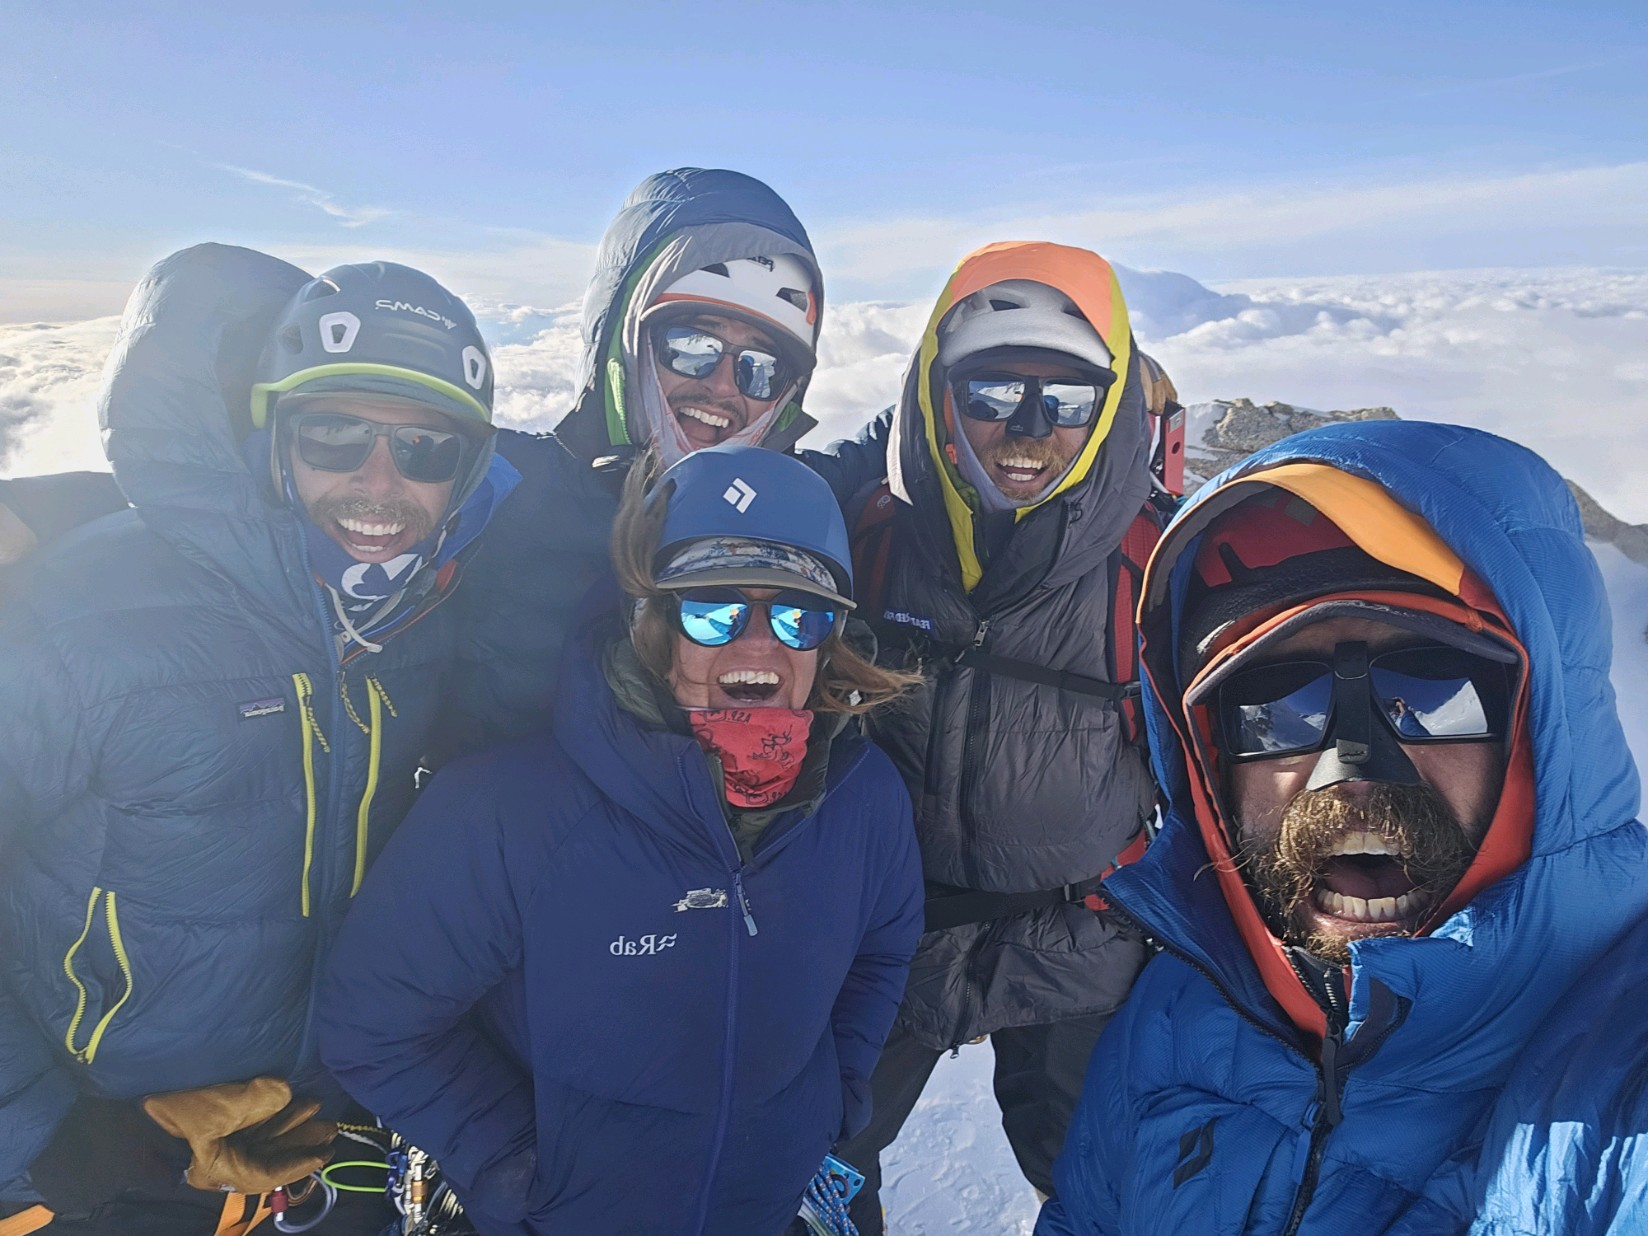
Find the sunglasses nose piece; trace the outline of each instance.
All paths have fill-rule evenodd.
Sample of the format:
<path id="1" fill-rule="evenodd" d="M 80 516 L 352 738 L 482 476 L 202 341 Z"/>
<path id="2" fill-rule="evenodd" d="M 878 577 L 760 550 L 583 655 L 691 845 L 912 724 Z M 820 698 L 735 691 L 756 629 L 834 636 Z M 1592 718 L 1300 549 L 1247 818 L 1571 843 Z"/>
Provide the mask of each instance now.
<path id="1" fill-rule="evenodd" d="M 1367 743 L 1343 739 L 1332 740 L 1321 753 L 1306 784 L 1306 790 L 1318 790 L 1333 785 L 1358 781 L 1411 786 L 1423 785 L 1424 781 L 1400 744 L 1384 726 L 1375 724 L 1371 729 Z"/>
<path id="2" fill-rule="evenodd" d="M 1054 423 L 1047 414 L 1045 406 L 1045 397 L 1038 388 L 1032 386 L 1007 424 L 1006 431 L 1011 436 L 1040 440 L 1050 436 L 1054 428 Z"/>

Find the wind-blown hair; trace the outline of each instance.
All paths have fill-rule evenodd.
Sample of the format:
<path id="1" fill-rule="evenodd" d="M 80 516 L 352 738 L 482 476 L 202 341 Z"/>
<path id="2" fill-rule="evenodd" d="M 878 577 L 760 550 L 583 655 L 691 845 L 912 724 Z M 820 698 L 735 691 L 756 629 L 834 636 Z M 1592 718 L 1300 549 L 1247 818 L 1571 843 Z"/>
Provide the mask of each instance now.
<path id="1" fill-rule="evenodd" d="M 613 531 L 612 558 L 618 581 L 632 605 L 629 627 L 631 643 L 641 663 L 662 682 L 667 682 L 673 664 L 678 632 L 671 618 L 672 594 L 654 583 L 655 560 L 667 508 L 665 501 L 647 502 L 660 470 L 651 451 L 630 467 Z M 895 700 L 922 680 L 919 675 L 882 667 L 855 651 L 837 630 L 819 648 L 818 668 L 807 707 L 817 713 L 863 714 Z"/>

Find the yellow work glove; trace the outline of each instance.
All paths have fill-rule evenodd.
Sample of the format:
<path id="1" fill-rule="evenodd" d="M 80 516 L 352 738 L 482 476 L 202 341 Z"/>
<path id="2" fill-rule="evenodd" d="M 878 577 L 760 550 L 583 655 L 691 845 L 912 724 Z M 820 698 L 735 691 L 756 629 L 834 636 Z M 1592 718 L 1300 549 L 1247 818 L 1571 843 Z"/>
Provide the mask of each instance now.
<path id="1" fill-rule="evenodd" d="M 148 1097 L 142 1104 L 147 1115 L 166 1132 L 188 1143 L 193 1155 L 185 1181 L 194 1189 L 260 1194 L 295 1182 L 322 1168 L 330 1157 L 336 1124 L 313 1119 L 320 1107 L 320 1102 L 293 1099 L 289 1085 L 281 1079 L 267 1077 Z"/>

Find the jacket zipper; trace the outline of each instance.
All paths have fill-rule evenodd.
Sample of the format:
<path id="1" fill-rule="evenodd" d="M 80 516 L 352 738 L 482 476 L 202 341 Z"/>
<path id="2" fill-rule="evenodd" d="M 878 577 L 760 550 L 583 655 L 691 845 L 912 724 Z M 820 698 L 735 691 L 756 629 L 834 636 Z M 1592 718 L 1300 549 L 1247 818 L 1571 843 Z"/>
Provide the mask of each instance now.
<path id="1" fill-rule="evenodd" d="M 306 821 L 303 864 L 301 870 L 300 905 L 302 917 L 310 917 L 312 911 L 310 888 L 318 815 L 318 801 L 314 749 L 317 743 L 325 753 L 331 754 L 331 748 L 315 715 L 313 685 L 308 675 L 300 672 L 292 675 L 296 690 L 302 738 L 302 761 L 305 783 Z"/>
<path id="2" fill-rule="evenodd" d="M 979 874 L 975 853 L 978 828 L 973 802 L 983 778 L 983 762 L 979 748 L 988 719 L 991 689 L 991 674 L 986 670 L 974 668 L 970 679 L 961 768 L 962 783 L 957 805 L 962 844 L 960 857 L 965 887 L 977 887 Z M 972 645 L 972 650 L 982 650 L 990 632 L 990 618 L 980 619 Z"/>
<path id="3" fill-rule="evenodd" d="M 369 759 L 366 782 L 357 812 L 355 846 L 356 851 L 353 877 L 349 894 L 352 899 L 358 892 L 364 877 L 367 863 L 370 813 L 379 780 L 382 742 L 383 711 L 386 707 L 392 716 L 397 715 L 386 691 L 376 677 L 368 675 L 366 679 L 369 718 L 366 728 L 369 741 Z"/>
<path id="4" fill-rule="evenodd" d="M 92 1063 L 105 1033 L 116 1015 L 132 994 L 134 983 L 133 973 L 119 926 L 115 892 L 94 887 L 88 900 L 86 916 L 82 932 L 64 956 L 64 971 L 77 990 L 76 1007 L 65 1036 L 65 1047 L 79 1063 L 88 1065 Z M 77 1049 L 75 1042 L 79 1028 L 89 1009 L 90 993 L 74 972 L 73 963 L 76 954 L 89 937 L 100 899 L 104 908 L 106 926 L 112 950 L 124 981 L 124 989 L 121 995 L 96 1023 L 85 1045 Z"/>
<path id="5" fill-rule="evenodd" d="M 1209 969 L 1182 950 L 1151 932 L 1111 893 L 1107 894 L 1113 911 L 1162 948 L 1203 976 L 1239 1017 L 1311 1063 L 1318 1076 L 1318 1092 L 1307 1111 L 1307 1126 L 1310 1136 L 1304 1169 L 1283 1236 L 1297 1236 L 1317 1184 L 1327 1136 L 1342 1120 L 1341 1102 L 1345 1070 L 1339 1065 L 1339 1054 L 1343 1041 L 1339 1030 L 1331 1031 L 1322 1041 L 1321 1059 L 1315 1060 L 1296 1043 L 1250 1014 Z M 1394 1024 L 1382 1031 L 1368 1055 L 1372 1055 L 1394 1028 Z"/>
<path id="6" fill-rule="evenodd" d="M 1333 1031 L 1322 1040 L 1321 1060 L 1317 1064 L 1319 1084 L 1318 1094 L 1309 1111 L 1308 1125 L 1310 1136 L 1305 1168 L 1296 1192 L 1294 1204 L 1283 1236 L 1297 1236 L 1319 1180 L 1320 1167 L 1327 1136 L 1342 1121 L 1341 1098 L 1342 1079 L 1338 1061 L 1342 1040 L 1339 1031 Z"/>

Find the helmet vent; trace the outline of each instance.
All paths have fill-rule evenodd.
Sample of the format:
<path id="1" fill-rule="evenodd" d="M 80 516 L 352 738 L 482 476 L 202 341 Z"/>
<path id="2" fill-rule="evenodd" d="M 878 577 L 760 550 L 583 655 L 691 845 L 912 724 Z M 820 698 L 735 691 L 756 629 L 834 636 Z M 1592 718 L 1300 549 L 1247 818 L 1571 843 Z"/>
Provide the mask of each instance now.
<path id="1" fill-rule="evenodd" d="M 340 290 L 336 283 L 324 277 L 312 281 L 304 291 L 301 300 L 307 302 L 337 294 Z"/>
<path id="2" fill-rule="evenodd" d="M 809 293 L 805 290 L 793 288 L 783 288 L 777 293 L 778 297 L 802 312 L 806 312 L 810 309 L 809 300 Z"/>
<path id="3" fill-rule="evenodd" d="M 991 299 L 989 303 L 994 310 L 1000 311 L 1017 309 L 1023 307 L 1016 302 L 1000 299 Z"/>
<path id="4" fill-rule="evenodd" d="M 302 351 L 302 336 L 300 328 L 296 325 L 289 325 L 282 330 L 279 335 L 280 344 L 287 352 L 295 355 Z"/>
<path id="5" fill-rule="evenodd" d="M 702 268 L 703 271 L 711 274 L 730 278 L 730 273 L 727 267 L 724 263 L 715 263 Z"/>

